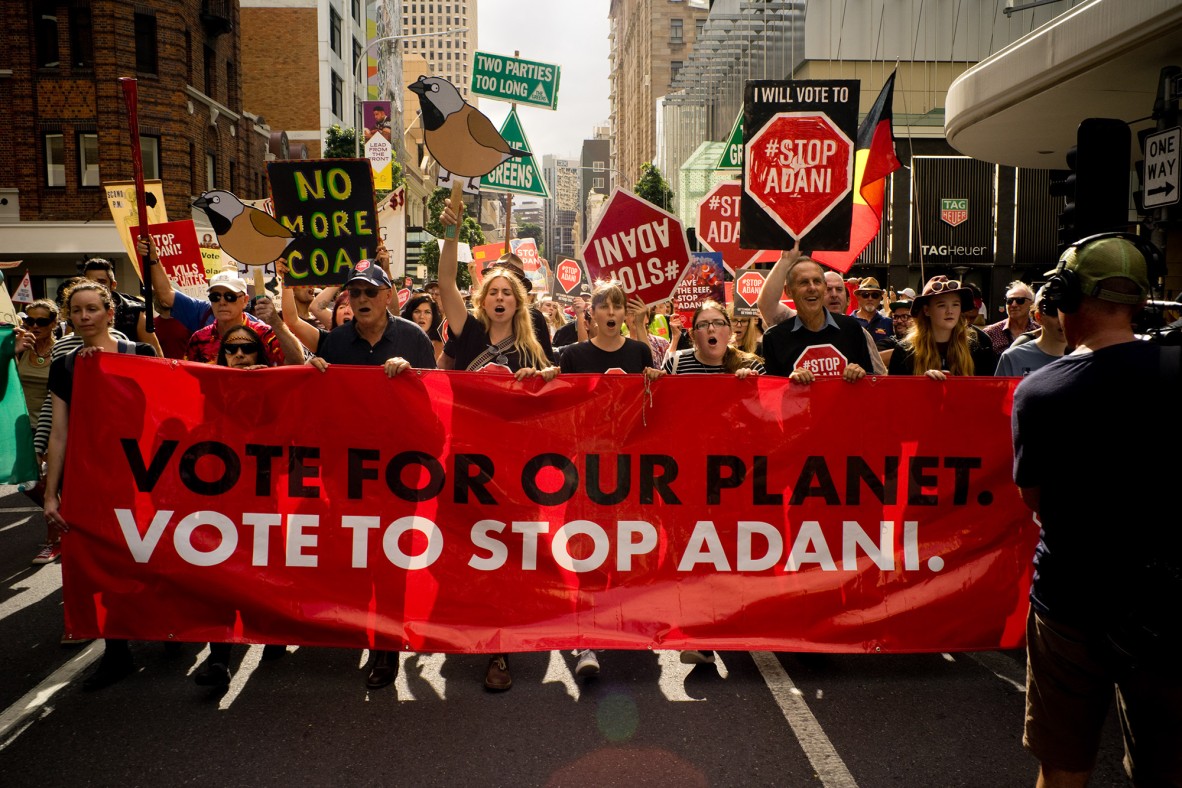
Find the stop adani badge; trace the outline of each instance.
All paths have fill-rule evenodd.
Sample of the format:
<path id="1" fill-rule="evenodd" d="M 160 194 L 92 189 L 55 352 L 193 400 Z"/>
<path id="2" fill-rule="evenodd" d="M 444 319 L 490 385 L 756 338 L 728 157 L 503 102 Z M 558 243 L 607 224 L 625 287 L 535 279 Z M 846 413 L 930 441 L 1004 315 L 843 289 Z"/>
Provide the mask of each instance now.
<path id="1" fill-rule="evenodd" d="M 799 81 L 752 80 L 745 83 L 743 193 L 740 205 L 740 247 L 747 249 L 790 249 L 797 243 L 811 250 L 848 250 L 852 215 L 859 82 L 855 80 Z"/>

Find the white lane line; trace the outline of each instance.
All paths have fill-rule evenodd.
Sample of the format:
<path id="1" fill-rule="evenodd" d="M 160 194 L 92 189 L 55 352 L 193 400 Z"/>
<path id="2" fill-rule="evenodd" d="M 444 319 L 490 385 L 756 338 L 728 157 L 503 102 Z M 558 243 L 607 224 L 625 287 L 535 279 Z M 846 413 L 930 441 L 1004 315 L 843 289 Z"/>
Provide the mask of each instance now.
<path id="1" fill-rule="evenodd" d="M 667 701 L 676 702 L 691 702 L 705 700 L 704 698 L 693 698 L 685 690 L 685 680 L 696 665 L 684 664 L 680 662 L 680 651 L 674 650 L 661 650 L 656 652 L 660 669 L 659 688 Z"/>
<path id="2" fill-rule="evenodd" d="M 752 657 L 773 696 L 821 782 L 827 788 L 857 788 L 857 784 L 809 708 L 800 691 L 792 681 L 775 655 L 770 652 L 751 652 Z"/>
<path id="3" fill-rule="evenodd" d="M 0 527 L 0 533 L 20 527 L 24 525 L 32 520 L 32 515 L 16 520 L 6 526 Z"/>
<path id="4" fill-rule="evenodd" d="M 38 719 L 48 715 L 53 710 L 47 704 L 56 693 L 68 685 L 80 673 L 85 670 L 100 657 L 104 649 L 104 641 L 96 640 L 67 662 L 2 713 L 0 713 L 0 751 L 10 744 L 30 725 Z"/>
<path id="5" fill-rule="evenodd" d="M 24 506 L 22 507 L 6 507 L 0 508 L 0 514 L 15 513 L 39 513 L 43 512 L 43 507 L 29 506 Z"/>
<path id="6" fill-rule="evenodd" d="M 966 653 L 969 657 L 1020 692 L 1025 693 L 1026 689 L 1026 675 L 1022 667 L 1013 660 L 998 652 L 992 651 L 990 652 L 976 652 Z"/>
<path id="7" fill-rule="evenodd" d="M 577 702 L 581 694 L 578 682 L 571 668 L 564 658 L 561 651 L 551 650 L 549 656 L 546 671 L 542 679 L 541 684 L 556 683 L 561 685 L 569 698 Z"/>
<path id="8" fill-rule="evenodd" d="M 43 565 L 30 575 L 15 583 L 7 590 L 15 593 L 0 604 L 0 620 L 1 620 L 43 600 L 61 589 L 62 581 L 60 564 L 53 563 Z"/>

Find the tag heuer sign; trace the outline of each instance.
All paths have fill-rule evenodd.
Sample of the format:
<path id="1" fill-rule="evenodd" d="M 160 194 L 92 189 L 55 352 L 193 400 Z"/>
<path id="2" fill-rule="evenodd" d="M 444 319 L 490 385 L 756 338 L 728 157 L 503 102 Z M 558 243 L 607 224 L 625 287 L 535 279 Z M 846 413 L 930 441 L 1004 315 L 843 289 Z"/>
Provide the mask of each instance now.
<path id="1" fill-rule="evenodd" d="M 941 220 L 951 226 L 955 227 L 966 221 L 968 217 L 968 199 L 960 198 L 948 199 L 941 199 L 941 212 L 940 216 Z"/>

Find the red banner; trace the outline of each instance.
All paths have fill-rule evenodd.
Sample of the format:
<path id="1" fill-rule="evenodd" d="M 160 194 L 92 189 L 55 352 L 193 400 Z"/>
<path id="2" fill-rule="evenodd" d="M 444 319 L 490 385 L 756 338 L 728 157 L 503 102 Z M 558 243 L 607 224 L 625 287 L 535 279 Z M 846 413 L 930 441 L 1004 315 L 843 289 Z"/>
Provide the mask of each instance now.
<path id="1" fill-rule="evenodd" d="M 76 390 L 94 392 L 72 406 L 64 506 L 71 529 L 65 542 L 64 579 L 67 631 L 79 636 L 408 648 L 418 651 L 500 652 L 572 648 L 695 648 L 849 652 L 947 651 L 1015 647 L 1022 642 L 1035 529 L 1010 480 L 1009 416 L 1013 379 L 875 379 L 796 386 L 779 379 L 668 375 L 647 387 L 640 376 L 563 375 L 548 384 L 492 374 L 408 372 L 388 381 L 380 369 L 334 365 L 326 374 L 301 367 L 243 371 L 101 353 L 78 361 Z"/>

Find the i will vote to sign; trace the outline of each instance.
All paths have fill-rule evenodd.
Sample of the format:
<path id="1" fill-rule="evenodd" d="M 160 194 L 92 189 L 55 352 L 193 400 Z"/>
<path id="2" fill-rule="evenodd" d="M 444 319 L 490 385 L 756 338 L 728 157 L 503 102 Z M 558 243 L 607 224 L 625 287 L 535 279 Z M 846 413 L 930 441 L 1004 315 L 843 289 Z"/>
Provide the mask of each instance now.
<path id="1" fill-rule="evenodd" d="M 269 162 L 267 167 L 276 218 L 297 236 L 286 252 L 290 283 L 300 285 L 342 284 L 349 270 L 361 259 L 371 259 L 376 254 L 378 239 L 372 167 L 366 158 Z"/>

